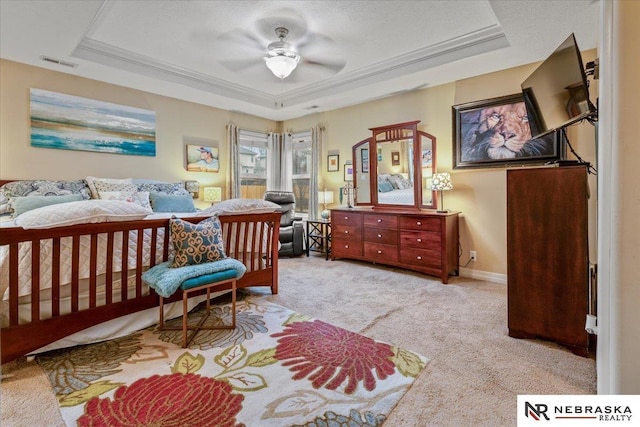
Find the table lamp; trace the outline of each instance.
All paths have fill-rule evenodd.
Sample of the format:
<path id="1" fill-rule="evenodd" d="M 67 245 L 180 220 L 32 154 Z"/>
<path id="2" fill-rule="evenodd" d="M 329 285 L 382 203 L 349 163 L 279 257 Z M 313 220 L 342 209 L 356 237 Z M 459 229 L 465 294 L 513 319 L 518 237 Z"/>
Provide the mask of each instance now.
<path id="1" fill-rule="evenodd" d="M 194 199 L 197 199 L 199 195 L 199 182 L 195 180 L 188 180 L 184 182 L 185 189 L 191 194 Z"/>
<path id="2" fill-rule="evenodd" d="M 325 190 L 323 191 L 319 191 L 318 194 L 318 199 L 319 203 L 323 204 L 323 210 L 321 213 L 321 218 L 325 219 L 325 220 L 329 219 L 330 213 L 330 212 L 326 207 L 327 204 L 332 204 L 334 201 L 333 197 L 333 193 L 334 192 Z"/>
<path id="3" fill-rule="evenodd" d="M 203 194 L 203 198 L 205 202 L 210 202 L 212 206 L 215 202 L 220 202 L 222 199 L 222 188 L 220 187 L 205 187 L 204 190 Z"/>
<path id="4" fill-rule="evenodd" d="M 431 186 L 431 190 L 438 191 L 440 192 L 440 209 L 436 211 L 441 213 L 450 212 L 444 209 L 443 202 L 443 191 L 452 190 L 453 186 L 451 179 L 450 173 L 437 173 L 432 177 Z"/>

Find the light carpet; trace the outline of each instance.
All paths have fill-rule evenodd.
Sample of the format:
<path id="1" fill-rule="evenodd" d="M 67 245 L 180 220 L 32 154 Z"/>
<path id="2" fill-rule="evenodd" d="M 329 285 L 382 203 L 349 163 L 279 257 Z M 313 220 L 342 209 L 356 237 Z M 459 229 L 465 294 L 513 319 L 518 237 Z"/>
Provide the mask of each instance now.
<path id="1" fill-rule="evenodd" d="M 279 293 L 272 296 L 266 288 L 252 288 L 252 293 L 261 295 L 271 302 L 349 330 L 428 356 L 431 360 L 385 421 L 384 427 L 406 427 L 515 426 L 517 414 L 517 394 L 596 394 L 596 366 L 594 358 L 578 357 L 563 347 L 545 341 L 512 339 L 507 335 L 507 286 L 463 277 L 451 277 L 448 285 L 443 285 L 436 277 L 354 261 L 325 261 L 324 255 L 312 253 L 310 257 L 284 258 L 279 259 Z M 46 426 L 64 427 L 55 397 L 41 367 L 22 358 L 1 366 L 5 378 L 0 385 L 1 427 Z"/>
<path id="2" fill-rule="evenodd" d="M 259 426 L 264 427 L 335 425 L 380 426 L 426 365 L 428 359 L 411 351 L 372 339 L 253 296 L 238 302 L 236 330 L 201 330 L 192 341 L 188 349 L 180 348 L 182 331 L 147 329 L 120 339 L 48 353 L 37 357 L 52 385 L 60 406 L 60 411 L 66 425 L 153 426 Z M 215 305 L 206 323 L 229 323 L 231 319 L 230 304 Z M 206 313 L 204 306 L 189 315 L 190 324 L 196 325 Z M 168 326 L 179 326 L 182 319 L 173 319 Z"/>

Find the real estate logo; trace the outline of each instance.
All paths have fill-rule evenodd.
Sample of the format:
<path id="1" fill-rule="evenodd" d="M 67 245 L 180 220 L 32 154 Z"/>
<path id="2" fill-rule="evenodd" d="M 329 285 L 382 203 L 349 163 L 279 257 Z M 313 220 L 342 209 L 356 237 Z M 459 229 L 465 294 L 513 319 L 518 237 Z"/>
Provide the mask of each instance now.
<path id="1" fill-rule="evenodd" d="M 530 417 L 538 421 L 543 417 L 547 420 L 551 419 L 545 414 L 548 410 L 548 406 L 545 404 L 532 404 L 525 400 L 525 416 Z"/>
<path id="2" fill-rule="evenodd" d="M 637 425 L 638 421 L 636 417 L 640 416 L 640 396 L 636 395 L 520 395 L 518 399 L 518 409 L 517 422 L 518 427 L 535 425 L 556 426 L 587 426 L 602 425 L 602 423 L 622 425 Z"/>

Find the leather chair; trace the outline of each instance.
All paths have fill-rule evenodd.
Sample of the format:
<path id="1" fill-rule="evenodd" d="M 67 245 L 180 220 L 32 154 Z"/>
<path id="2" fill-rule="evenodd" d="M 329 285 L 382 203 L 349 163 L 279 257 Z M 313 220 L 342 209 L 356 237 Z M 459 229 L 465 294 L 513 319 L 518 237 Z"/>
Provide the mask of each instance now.
<path id="1" fill-rule="evenodd" d="M 267 191 L 264 195 L 265 200 L 278 204 L 282 213 L 280 225 L 279 241 L 281 245 L 278 253 L 280 257 L 285 256 L 290 257 L 302 255 L 304 252 L 303 244 L 304 240 L 304 232 L 302 218 L 295 216 L 295 197 L 293 192 L 279 191 Z"/>

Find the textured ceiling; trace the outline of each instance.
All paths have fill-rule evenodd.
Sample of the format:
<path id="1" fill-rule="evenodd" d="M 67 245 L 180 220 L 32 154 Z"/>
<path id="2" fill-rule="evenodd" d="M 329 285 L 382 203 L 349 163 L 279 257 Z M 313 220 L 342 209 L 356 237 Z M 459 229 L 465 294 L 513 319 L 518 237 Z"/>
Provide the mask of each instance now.
<path id="1" fill-rule="evenodd" d="M 544 59 L 573 31 L 582 50 L 596 48 L 599 5 L 594 0 L 496 1 L 227 1 L 2 1 L 0 5 L 0 57 L 229 110 L 240 111 L 275 120 L 284 120 L 354 104 L 404 91 L 436 85 Z M 262 60 L 266 46 L 277 39 L 274 29 L 283 25 L 291 30 L 286 40 L 298 48 L 303 60 L 291 76 L 282 81 L 272 75 Z M 41 55 L 76 64 L 75 69 L 44 62 Z"/>

